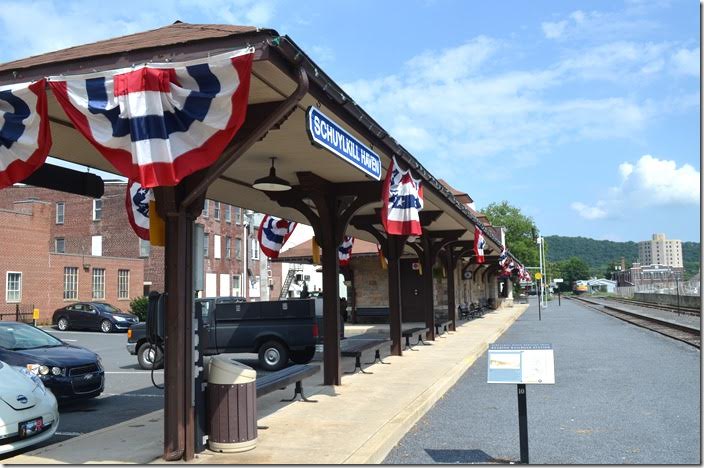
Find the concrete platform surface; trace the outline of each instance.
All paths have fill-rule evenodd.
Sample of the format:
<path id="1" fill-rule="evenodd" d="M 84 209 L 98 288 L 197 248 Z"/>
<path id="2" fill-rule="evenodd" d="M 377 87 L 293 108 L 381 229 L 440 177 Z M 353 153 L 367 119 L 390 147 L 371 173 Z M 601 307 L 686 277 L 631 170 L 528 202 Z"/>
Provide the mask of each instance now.
<path id="1" fill-rule="evenodd" d="M 198 455 L 193 463 L 216 464 L 351 464 L 380 463 L 402 437 L 457 381 L 474 362 L 526 309 L 524 304 L 488 312 L 484 317 L 459 323 L 457 331 L 438 338 L 428 346 L 416 346 L 414 351 L 405 351 L 403 356 L 388 356 L 388 349 L 381 353 L 390 365 L 375 364 L 364 368 L 373 375 L 357 373 L 343 376 L 342 386 L 322 386 L 322 372 L 304 381 L 304 393 L 318 403 L 284 403 L 279 400 L 292 397 L 293 386 L 257 399 L 258 425 L 268 427 L 259 430 L 256 448 L 247 452 L 226 454 L 206 451 Z M 163 411 L 158 411 L 124 423 L 4 460 L 3 464 L 166 463 L 160 459 L 163 442 Z M 355 360 L 348 358 L 342 360 L 343 371 L 352 370 Z M 359 331 L 377 335 L 385 331 L 377 326 L 372 329 Z M 374 359 L 370 350 L 361 358 L 364 363 Z"/>

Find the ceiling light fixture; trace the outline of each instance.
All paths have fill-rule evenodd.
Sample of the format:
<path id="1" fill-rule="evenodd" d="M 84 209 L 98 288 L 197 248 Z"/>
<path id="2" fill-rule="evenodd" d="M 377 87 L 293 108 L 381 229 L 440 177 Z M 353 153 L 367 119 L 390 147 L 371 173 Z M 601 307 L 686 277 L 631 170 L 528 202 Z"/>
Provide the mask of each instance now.
<path id="1" fill-rule="evenodd" d="M 268 176 L 256 180 L 252 186 L 255 189 L 263 191 L 286 191 L 291 189 L 292 187 L 289 182 L 284 179 L 277 177 L 274 165 L 275 157 L 271 158 L 272 164 Z"/>

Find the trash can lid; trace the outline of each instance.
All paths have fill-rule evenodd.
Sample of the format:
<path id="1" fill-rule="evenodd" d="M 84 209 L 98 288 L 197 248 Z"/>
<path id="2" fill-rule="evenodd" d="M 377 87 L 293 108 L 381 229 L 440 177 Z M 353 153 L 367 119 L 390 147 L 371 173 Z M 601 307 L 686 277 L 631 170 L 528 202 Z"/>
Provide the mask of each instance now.
<path id="1" fill-rule="evenodd" d="M 208 383 L 225 385 L 249 383 L 256 380 L 256 370 L 233 359 L 220 356 L 214 356 L 210 358 L 208 369 Z"/>

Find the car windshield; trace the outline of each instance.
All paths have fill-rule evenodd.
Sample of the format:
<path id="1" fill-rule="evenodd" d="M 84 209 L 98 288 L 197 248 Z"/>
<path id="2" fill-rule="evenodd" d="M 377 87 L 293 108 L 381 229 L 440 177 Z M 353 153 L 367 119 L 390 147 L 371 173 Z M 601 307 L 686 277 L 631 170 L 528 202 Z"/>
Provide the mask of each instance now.
<path id="1" fill-rule="evenodd" d="M 19 350 L 60 346 L 64 345 L 61 341 L 49 334 L 39 329 L 29 325 L 18 323 L 4 323 L 0 325 L 0 347 L 9 350 Z"/>
<path id="2" fill-rule="evenodd" d="M 105 303 L 95 303 L 95 306 L 101 310 L 101 311 L 111 313 L 122 313 L 122 311 L 109 304 Z"/>

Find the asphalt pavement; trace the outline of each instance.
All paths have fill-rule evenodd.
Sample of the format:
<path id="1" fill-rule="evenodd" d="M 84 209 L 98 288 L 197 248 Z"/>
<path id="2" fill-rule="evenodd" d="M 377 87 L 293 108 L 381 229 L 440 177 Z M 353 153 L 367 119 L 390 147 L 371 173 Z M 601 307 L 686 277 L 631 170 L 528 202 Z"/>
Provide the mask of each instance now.
<path id="1" fill-rule="evenodd" d="M 530 464 L 701 464 L 701 358 L 699 349 L 584 307 L 573 301 L 551 302 L 539 321 L 535 297 L 531 299 L 531 307 L 498 339 L 496 343 L 552 343 L 555 356 L 556 385 L 526 385 Z M 513 384 L 487 384 L 487 356 L 485 352 L 446 395 L 416 423 L 383 461 L 389 464 L 467 463 L 512 463 L 520 460 L 517 406 L 517 386 Z"/>

